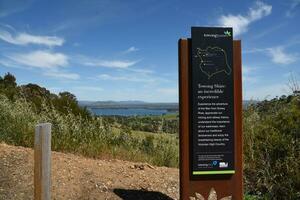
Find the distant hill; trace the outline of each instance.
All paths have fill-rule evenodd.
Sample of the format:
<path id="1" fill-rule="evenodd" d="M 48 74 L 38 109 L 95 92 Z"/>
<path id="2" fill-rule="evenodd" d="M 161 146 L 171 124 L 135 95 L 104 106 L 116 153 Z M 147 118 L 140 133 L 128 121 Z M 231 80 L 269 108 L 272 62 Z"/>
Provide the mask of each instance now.
<path id="1" fill-rule="evenodd" d="M 161 109 L 171 111 L 178 111 L 178 103 L 152 103 L 140 101 L 79 101 L 79 105 L 84 107 L 93 108 L 107 108 L 114 109 L 121 108 L 126 109 L 135 108 L 154 109 Z"/>
<path id="2" fill-rule="evenodd" d="M 179 104 L 177 103 L 151 103 L 142 101 L 138 101 L 134 100 L 132 101 L 80 101 L 78 102 L 80 106 L 84 107 L 93 108 L 107 108 L 114 109 L 121 108 L 125 109 L 136 108 L 155 109 L 162 109 L 170 111 L 178 111 L 179 109 Z M 259 102 L 260 101 L 252 100 L 244 100 L 243 103 L 243 107 L 247 107 L 251 104 L 255 104 Z"/>
<path id="3" fill-rule="evenodd" d="M 148 102 L 140 101 L 135 101 L 137 100 L 129 101 L 131 100 L 127 101 L 114 101 L 110 100 L 112 101 L 79 101 L 79 104 L 82 106 L 86 106 L 90 107 L 95 106 L 101 106 L 106 105 L 104 106 L 108 105 L 106 106 L 113 105 L 132 105 L 141 104 L 145 104 Z"/>

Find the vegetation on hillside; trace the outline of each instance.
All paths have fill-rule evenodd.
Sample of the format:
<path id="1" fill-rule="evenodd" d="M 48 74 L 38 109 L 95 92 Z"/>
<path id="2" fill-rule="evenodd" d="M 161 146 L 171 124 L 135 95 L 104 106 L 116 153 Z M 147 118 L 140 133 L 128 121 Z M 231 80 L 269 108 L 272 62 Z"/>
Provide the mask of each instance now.
<path id="1" fill-rule="evenodd" d="M 8 73 L 2 78 L 0 75 L 0 93 L 6 96 L 9 100 L 14 102 L 19 99 L 22 99 L 32 104 L 32 109 L 37 113 L 41 112 L 45 105 L 48 106 L 52 106 L 56 110 L 63 114 L 70 112 L 75 115 L 79 115 L 83 117 L 88 118 L 92 116 L 86 108 L 79 107 L 76 97 L 72 94 L 68 92 L 62 92 L 57 95 L 52 93 L 45 88 L 39 86 L 35 84 L 29 84 L 25 85 L 17 86 L 16 79 L 12 74 Z"/>
<path id="2" fill-rule="evenodd" d="M 264 101 L 257 104 L 249 106 L 243 113 L 244 139 L 244 157 L 245 161 L 244 168 L 244 182 L 248 193 L 262 196 L 266 199 L 300 199 L 300 111 L 300 95 L 296 92 L 292 95 L 273 99 L 269 101 Z"/>
<path id="3" fill-rule="evenodd" d="M 140 131 L 156 133 L 165 133 L 174 134 L 178 135 L 179 125 L 178 121 L 180 117 L 176 114 L 166 114 L 168 115 L 156 116 L 107 116 L 103 117 L 109 124 L 113 124 L 128 128 L 129 129 L 135 131 Z"/>
<path id="4" fill-rule="evenodd" d="M 58 95 L 52 94 L 47 90 L 36 85 L 30 84 L 23 86 L 17 86 L 15 79 L 11 74 L 6 74 L 0 81 L 0 140 L 10 144 L 28 147 L 33 147 L 34 133 L 34 128 L 37 123 L 48 122 L 52 123 L 52 149 L 56 151 L 70 152 L 96 158 L 106 157 L 107 158 L 119 158 L 137 161 L 143 161 L 158 165 L 177 167 L 178 163 L 178 140 L 176 136 L 171 136 L 164 133 L 154 135 L 140 131 L 136 132 L 123 125 L 120 126 L 116 123 L 112 123 L 108 120 L 98 117 L 93 117 L 86 109 L 79 107 L 75 96 L 67 92 L 61 93 Z"/>
<path id="5" fill-rule="evenodd" d="M 94 117 L 86 109 L 79 107 L 75 96 L 67 92 L 62 93 L 58 95 L 52 94 L 46 89 L 33 84 L 22 86 L 17 86 L 15 78 L 12 74 L 7 74 L 0 78 L 0 140 L 9 144 L 33 147 L 34 126 L 40 122 L 49 122 L 53 123 L 52 136 L 52 149 L 57 151 L 70 152 L 96 158 L 117 158 L 147 162 L 158 165 L 177 167 L 179 162 L 178 133 L 178 117 Z M 246 199 L 300 199 L 300 108 L 300 94 L 295 89 L 293 94 L 263 101 L 246 107 L 243 112 L 244 156 L 244 178 Z"/>

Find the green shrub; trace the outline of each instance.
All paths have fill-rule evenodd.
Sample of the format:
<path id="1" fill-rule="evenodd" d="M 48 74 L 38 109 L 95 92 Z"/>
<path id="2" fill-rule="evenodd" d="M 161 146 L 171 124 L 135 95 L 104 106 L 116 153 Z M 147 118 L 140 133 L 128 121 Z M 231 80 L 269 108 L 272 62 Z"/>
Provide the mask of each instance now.
<path id="1" fill-rule="evenodd" d="M 300 96 L 289 96 L 262 102 L 256 105 L 250 106 L 244 111 L 244 157 L 245 161 L 244 170 L 244 180 L 247 193 L 256 195 L 264 199 L 300 199 L 300 143 L 299 139 L 300 133 Z"/>

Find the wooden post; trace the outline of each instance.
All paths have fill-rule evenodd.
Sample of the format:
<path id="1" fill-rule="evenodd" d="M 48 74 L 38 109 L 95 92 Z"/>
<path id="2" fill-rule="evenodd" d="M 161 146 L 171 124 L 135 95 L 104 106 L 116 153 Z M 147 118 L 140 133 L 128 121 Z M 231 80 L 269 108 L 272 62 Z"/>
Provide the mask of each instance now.
<path id="1" fill-rule="evenodd" d="M 219 199 L 226 196 L 230 196 L 235 200 L 243 200 L 243 181 L 242 177 L 243 171 L 243 151 L 242 146 L 243 142 L 242 131 L 242 101 L 241 58 L 241 41 L 233 41 L 233 56 L 234 64 L 233 62 L 234 82 L 234 93 L 235 131 L 235 142 L 234 140 L 235 148 L 235 174 L 228 176 L 217 176 L 206 178 L 208 177 L 199 178 L 196 180 L 190 178 L 190 133 L 191 135 L 190 122 L 191 119 L 190 114 L 190 86 L 191 60 L 191 39 L 179 39 L 179 86 L 180 118 L 180 200 L 188 200 L 190 196 L 195 196 L 195 192 L 200 193 L 207 198 L 211 188 L 214 188 L 217 193 Z"/>
<path id="2" fill-rule="evenodd" d="M 49 123 L 41 123 L 43 124 L 38 124 L 35 128 L 34 154 L 34 199 L 37 200 L 50 200 L 51 198 L 50 192 L 51 178 L 51 124 Z"/>

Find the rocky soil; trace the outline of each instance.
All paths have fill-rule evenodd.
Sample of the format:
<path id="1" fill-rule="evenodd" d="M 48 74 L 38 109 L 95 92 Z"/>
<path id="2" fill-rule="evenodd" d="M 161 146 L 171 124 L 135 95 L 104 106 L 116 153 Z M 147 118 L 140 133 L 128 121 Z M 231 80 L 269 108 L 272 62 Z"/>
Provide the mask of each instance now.
<path id="1" fill-rule="evenodd" d="M 52 199 L 59 200 L 103 200 L 118 200 L 122 199 L 127 200 L 167 200 L 179 198 L 179 173 L 178 169 L 152 166 L 146 163 L 136 163 L 118 160 L 99 160 L 91 159 L 71 154 L 67 154 L 56 152 L 52 152 L 52 180 L 51 191 Z M 34 167 L 33 150 L 29 148 L 18 147 L 0 143 L 0 200 L 28 200 L 33 199 L 33 171 Z"/>

